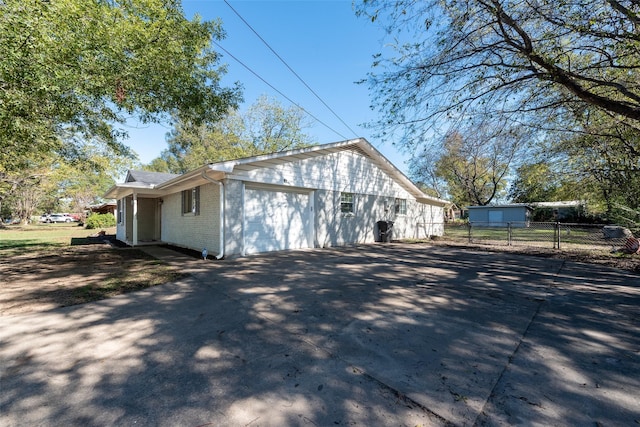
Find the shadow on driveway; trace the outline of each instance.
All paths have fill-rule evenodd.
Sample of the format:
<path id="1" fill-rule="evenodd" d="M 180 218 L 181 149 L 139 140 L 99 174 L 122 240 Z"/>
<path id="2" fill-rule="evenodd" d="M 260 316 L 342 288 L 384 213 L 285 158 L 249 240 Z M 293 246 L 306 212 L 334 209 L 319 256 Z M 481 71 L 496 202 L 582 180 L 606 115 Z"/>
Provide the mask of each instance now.
<path id="1" fill-rule="evenodd" d="M 639 418 L 640 375 L 638 326 L 639 276 L 559 260 L 416 245 L 393 244 L 280 253 L 219 262 L 194 260 L 159 247 L 148 250 L 192 273 L 186 280 L 94 303 L 30 315 L 0 317 L 0 424 L 7 425 L 320 425 L 633 425 Z"/>

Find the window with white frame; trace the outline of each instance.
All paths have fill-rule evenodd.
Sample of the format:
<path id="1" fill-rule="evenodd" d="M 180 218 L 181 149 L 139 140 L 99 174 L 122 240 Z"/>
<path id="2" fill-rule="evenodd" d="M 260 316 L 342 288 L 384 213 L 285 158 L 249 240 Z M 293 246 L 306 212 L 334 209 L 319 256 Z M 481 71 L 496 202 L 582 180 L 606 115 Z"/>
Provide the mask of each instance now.
<path id="1" fill-rule="evenodd" d="M 188 214 L 199 215 L 200 207 L 200 187 L 196 187 L 191 189 L 182 191 L 182 214 Z"/>
<path id="2" fill-rule="evenodd" d="M 354 213 L 354 197 L 353 193 L 347 193 L 343 192 L 342 194 L 341 192 L 341 199 L 340 204 L 342 213 L 350 214 Z"/>
<path id="3" fill-rule="evenodd" d="M 407 211 L 406 199 L 396 198 L 395 201 L 395 213 L 399 215 L 406 215 Z"/>

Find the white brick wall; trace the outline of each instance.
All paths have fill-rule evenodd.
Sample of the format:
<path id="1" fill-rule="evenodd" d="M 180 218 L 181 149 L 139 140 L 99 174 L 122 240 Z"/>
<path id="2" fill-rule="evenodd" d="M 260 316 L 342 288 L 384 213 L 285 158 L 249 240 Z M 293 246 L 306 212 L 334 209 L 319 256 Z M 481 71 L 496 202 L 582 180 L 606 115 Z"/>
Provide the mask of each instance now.
<path id="1" fill-rule="evenodd" d="M 162 230 L 162 240 L 167 243 L 200 251 L 205 247 L 212 256 L 219 252 L 220 228 L 219 220 L 220 200 L 220 191 L 218 186 L 213 184 L 200 185 L 200 215 L 194 215 L 190 213 L 182 215 L 181 210 L 181 192 L 171 194 L 163 197 L 161 226 Z"/>

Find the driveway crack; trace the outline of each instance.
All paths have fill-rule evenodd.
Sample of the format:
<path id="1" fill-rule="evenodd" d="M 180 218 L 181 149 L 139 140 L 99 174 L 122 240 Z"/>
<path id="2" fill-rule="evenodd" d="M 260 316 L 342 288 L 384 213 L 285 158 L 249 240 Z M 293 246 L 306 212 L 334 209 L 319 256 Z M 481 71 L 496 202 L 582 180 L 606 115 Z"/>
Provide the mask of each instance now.
<path id="1" fill-rule="evenodd" d="M 396 403 L 400 403 L 409 408 L 417 408 L 419 409 L 431 417 L 435 418 L 446 426 L 449 427 L 455 427 L 455 424 L 418 402 L 410 398 L 410 397 L 391 386 L 371 375 L 362 369 L 352 366 L 353 371 L 362 376 L 369 381 L 375 384 L 382 389 L 391 393 L 396 399 Z M 342 360 L 346 363 L 348 362 Z"/>
<path id="2" fill-rule="evenodd" d="M 527 336 L 529 331 L 539 314 L 543 305 L 547 300 L 543 300 L 539 301 L 535 311 L 530 319 L 517 344 L 513 351 L 509 356 L 502 370 L 496 380 L 482 408 L 478 413 L 472 425 L 477 425 L 477 421 L 479 416 L 485 412 L 486 405 L 495 393 L 497 387 L 500 383 L 505 374 L 512 363 L 522 344 Z"/>

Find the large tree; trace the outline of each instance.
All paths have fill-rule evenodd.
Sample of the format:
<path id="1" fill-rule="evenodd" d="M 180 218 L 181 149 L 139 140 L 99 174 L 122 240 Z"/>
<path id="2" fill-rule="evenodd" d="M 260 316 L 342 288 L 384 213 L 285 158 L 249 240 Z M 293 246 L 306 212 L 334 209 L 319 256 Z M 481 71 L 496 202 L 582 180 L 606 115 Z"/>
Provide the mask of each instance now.
<path id="1" fill-rule="evenodd" d="M 421 144 L 423 135 L 435 135 L 456 129 L 464 122 L 484 117 L 507 120 L 529 129 L 531 141 L 546 141 L 537 156 L 521 159 L 519 163 L 547 161 L 553 164 L 558 182 L 576 184 L 580 198 L 597 194 L 610 212 L 616 205 L 637 210 L 640 159 L 637 142 L 640 131 L 640 4 L 637 0 L 424 0 L 365 0 L 358 8 L 358 13 L 383 24 L 396 38 L 392 45 L 396 54 L 378 56 L 368 82 L 374 91 L 374 104 L 384 118 L 380 124 L 383 135 L 397 129 L 402 135 L 401 145 Z"/>
<path id="2" fill-rule="evenodd" d="M 105 148 L 103 144 L 87 143 L 77 147 L 79 154 L 74 158 L 67 158 L 54 153 L 34 153 L 25 163 L 26 167 L 18 171 L 6 172 L 0 184 L 0 207 L 13 218 L 25 223 L 37 213 L 66 211 L 73 212 L 82 212 L 90 205 L 101 201 L 101 195 L 114 183 L 113 176 L 121 175 L 133 164 L 133 160 L 126 158 L 115 158 L 104 152 Z"/>
<path id="3" fill-rule="evenodd" d="M 0 4 L 0 177 L 25 168 L 34 152 L 76 155 L 76 141 L 99 139 L 107 144 L 116 154 L 126 152 L 118 125 L 133 117 L 148 122 L 163 120 L 169 114 L 195 123 L 220 117 L 239 100 L 238 88 L 222 88 L 219 83 L 224 69 L 218 65 L 219 57 L 211 47 L 211 40 L 224 37 L 220 22 L 203 22 L 197 17 L 191 20 L 185 18 L 179 0 L 2 0 Z"/>
<path id="4" fill-rule="evenodd" d="M 309 126 L 302 111 L 296 107 L 283 107 L 277 100 L 262 96 L 244 112 L 230 110 L 227 116 L 220 120 L 212 123 L 195 124 L 191 122 L 177 121 L 173 129 L 167 136 L 168 148 L 161 153 L 160 157 L 155 159 L 146 168 L 150 170 L 167 172 L 182 173 L 208 163 L 282 151 L 311 145 L 311 138 L 302 131 Z"/>
<path id="5" fill-rule="evenodd" d="M 516 157 L 528 147 L 526 136 L 520 130 L 494 120 L 486 120 L 479 122 L 469 122 L 464 126 L 425 146 L 418 156 L 411 161 L 411 172 L 418 180 L 433 187 L 439 196 L 449 198 L 459 206 L 478 205 L 486 205 L 502 197 L 507 184 L 507 178 Z"/>
<path id="6" fill-rule="evenodd" d="M 619 206 L 624 206 L 636 210 L 640 210 L 640 133 L 634 128 L 619 122 L 612 122 L 609 116 L 597 111 L 592 111 L 583 115 L 581 122 L 581 131 L 560 139 L 548 147 L 547 152 L 557 159 L 567 159 L 564 163 L 564 169 L 582 182 L 592 183 L 599 193 L 598 199 L 602 202 L 607 212 L 612 213 Z"/>
<path id="7" fill-rule="evenodd" d="M 591 187 L 591 183 L 585 182 L 583 173 L 568 170 L 570 161 L 566 158 L 552 163 L 547 161 L 531 159 L 526 163 L 521 164 L 515 171 L 515 176 L 511 182 L 508 196 L 512 202 L 519 203 L 545 202 L 581 199 L 586 199 L 585 191 Z"/>
<path id="8" fill-rule="evenodd" d="M 640 131 L 622 122 L 612 120 L 610 115 L 597 108 L 582 108 L 581 114 L 575 116 L 571 130 L 562 127 L 562 122 L 556 123 L 559 129 L 549 126 L 546 134 L 547 138 L 540 143 L 536 153 L 523 160 L 511 184 L 510 195 L 514 201 L 522 202 L 579 199 L 588 200 L 590 208 L 597 213 L 606 213 L 609 218 L 615 220 L 618 213 L 627 209 L 640 210 Z"/>
<path id="9" fill-rule="evenodd" d="M 408 137 L 421 133 L 427 127 L 437 126 L 443 118 L 458 118 L 474 113 L 504 114 L 533 123 L 540 122 L 540 112 L 547 111 L 554 115 L 566 113 L 581 105 L 590 105 L 608 113 L 615 121 L 627 121 L 636 128 L 640 122 L 640 4 L 637 0 L 524 0 L 515 2 L 503 0 L 365 0 L 358 8 L 358 13 L 383 23 L 390 33 L 396 34 L 396 56 L 376 58 L 377 71 L 370 74 L 369 81 L 376 94 L 375 104 L 385 118 L 381 124 L 386 132 L 390 127 L 399 126 Z"/>

